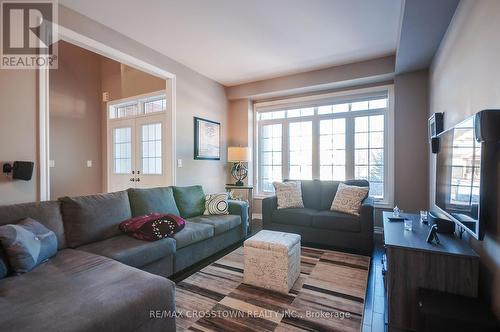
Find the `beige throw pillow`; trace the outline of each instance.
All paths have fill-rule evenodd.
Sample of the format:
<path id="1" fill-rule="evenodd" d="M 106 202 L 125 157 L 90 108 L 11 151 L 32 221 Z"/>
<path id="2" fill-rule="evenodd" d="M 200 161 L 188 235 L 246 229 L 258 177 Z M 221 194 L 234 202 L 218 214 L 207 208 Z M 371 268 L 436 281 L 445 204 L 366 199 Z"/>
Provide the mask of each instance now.
<path id="1" fill-rule="evenodd" d="M 303 208 L 304 206 L 302 198 L 301 187 L 301 181 L 290 181 L 288 182 L 273 182 L 273 186 L 275 187 L 276 196 L 277 196 L 278 209 L 291 208 Z"/>
<path id="2" fill-rule="evenodd" d="M 368 187 L 351 186 L 343 183 L 340 183 L 330 209 L 332 211 L 336 211 L 354 215 L 359 216 L 359 213 L 362 202 L 366 197 L 368 195 L 369 189 Z"/>

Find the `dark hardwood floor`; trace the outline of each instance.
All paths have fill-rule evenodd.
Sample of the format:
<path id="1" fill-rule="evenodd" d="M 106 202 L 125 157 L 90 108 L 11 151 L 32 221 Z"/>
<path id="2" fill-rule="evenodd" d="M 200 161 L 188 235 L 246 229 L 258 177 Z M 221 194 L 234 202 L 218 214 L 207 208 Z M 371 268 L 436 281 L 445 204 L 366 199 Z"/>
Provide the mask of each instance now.
<path id="1" fill-rule="evenodd" d="M 382 272 L 382 265 L 381 261 L 384 250 L 383 245 L 381 240 L 376 240 L 371 262 L 366 298 L 362 332 L 381 332 L 385 331 L 384 314 L 385 307 L 384 292 L 384 286 Z"/>

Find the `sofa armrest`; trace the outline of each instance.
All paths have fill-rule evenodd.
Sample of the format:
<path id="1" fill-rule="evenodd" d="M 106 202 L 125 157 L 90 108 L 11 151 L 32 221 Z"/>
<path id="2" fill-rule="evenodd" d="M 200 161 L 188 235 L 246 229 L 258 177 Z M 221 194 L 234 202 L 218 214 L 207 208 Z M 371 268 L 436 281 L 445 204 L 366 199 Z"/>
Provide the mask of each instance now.
<path id="1" fill-rule="evenodd" d="M 374 226 L 374 202 L 373 198 L 369 197 L 366 197 L 362 203 L 360 211 L 361 227 L 362 233 L 363 233 L 369 236 L 373 236 Z"/>
<path id="2" fill-rule="evenodd" d="M 243 237 L 246 237 L 248 230 L 249 219 L 248 218 L 248 203 L 244 201 L 234 200 L 228 200 L 228 206 L 229 214 L 234 215 L 238 215 L 241 217 L 242 225 Z"/>
<path id="3" fill-rule="evenodd" d="M 262 211 L 263 223 L 264 225 L 272 222 L 272 214 L 277 208 L 277 197 L 275 196 L 271 196 L 264 198 L 262 201 Z"/>

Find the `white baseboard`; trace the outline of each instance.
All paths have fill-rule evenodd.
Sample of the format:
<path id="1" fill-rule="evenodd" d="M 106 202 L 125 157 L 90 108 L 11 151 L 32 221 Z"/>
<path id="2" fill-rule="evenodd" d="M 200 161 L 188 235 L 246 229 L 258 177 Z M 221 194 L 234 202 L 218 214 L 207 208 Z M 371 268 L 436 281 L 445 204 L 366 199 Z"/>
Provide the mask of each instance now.
<path id="1" fill-rule="evenodd" d="M 260 213 L 252 213 L 252 219 L 258 219 L 262 220 L 262 214 Z"/>

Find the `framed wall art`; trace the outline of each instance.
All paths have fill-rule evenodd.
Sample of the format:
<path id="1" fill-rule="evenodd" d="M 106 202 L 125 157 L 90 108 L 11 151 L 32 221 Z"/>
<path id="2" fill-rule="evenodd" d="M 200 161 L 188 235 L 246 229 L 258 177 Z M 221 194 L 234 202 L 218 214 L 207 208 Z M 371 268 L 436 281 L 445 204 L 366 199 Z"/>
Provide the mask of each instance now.
<path id="1" fill-rule="evenodd" d="M 194 117 L 194 159 L 201 160 L 220 160 L 220 156 L 221 152 L 220 148 L 221 138 L 221 127 L 220 123 L 213 121 L 196 117 Z"/>

